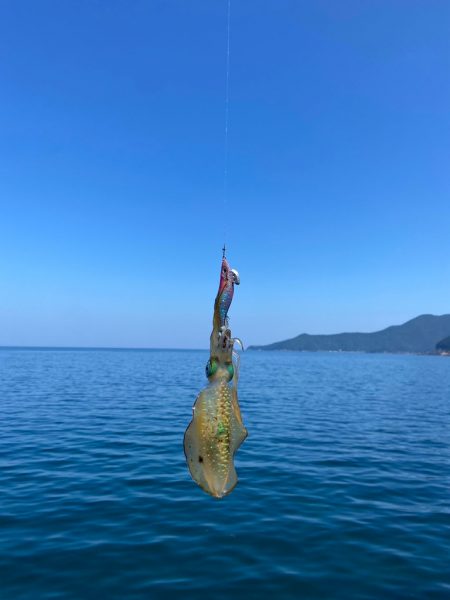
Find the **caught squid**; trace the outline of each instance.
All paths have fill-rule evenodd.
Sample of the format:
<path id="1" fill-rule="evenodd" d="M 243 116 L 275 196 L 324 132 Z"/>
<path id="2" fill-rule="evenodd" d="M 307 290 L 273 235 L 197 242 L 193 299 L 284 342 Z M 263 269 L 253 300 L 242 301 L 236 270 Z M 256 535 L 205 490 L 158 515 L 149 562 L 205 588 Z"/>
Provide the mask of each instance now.
<path id="1" fill-rule="evenodd" d="M 239 371 L 239 355 L 234 349 L 234 343 L 242 344 L 238 338 L 233 338 L 229 327 L 228 312 L 234 293 L 234 286 L 240 283 L 238 272 L 230 268 L 225 256 L 225 248 L 222 260 L 219 288 L 214 305 L 213 328 L 210 339 L 210 357 L 206 366 L 206 375 L 209 383 L 199 394 L 193 406 L 193 417 L 185 433 L 184 440 L 184 450 L 191 475 L 198 485 L 206 492 L 219 499 L 232 491 L 238 481 L 234 463 L 234 454 L 247 436 L 247 431 L 243 424 L 237 394 Z"/>

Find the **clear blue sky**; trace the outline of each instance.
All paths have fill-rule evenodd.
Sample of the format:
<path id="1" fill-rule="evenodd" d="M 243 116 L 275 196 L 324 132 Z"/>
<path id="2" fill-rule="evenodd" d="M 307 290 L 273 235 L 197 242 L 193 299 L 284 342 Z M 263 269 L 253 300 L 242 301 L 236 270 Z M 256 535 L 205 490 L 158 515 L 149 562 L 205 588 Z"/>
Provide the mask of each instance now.
<path id="1" fill-rule="evenodd" d="M 271 342 L 306 332 L 370 331 L 426 313 L 450 313 L 450 41 L 450 3 L 446 0 L 314 0 L 232 0 L 231 42 L 229 196 L 224 208 L 223 185 L 226 17 L 227 0 L 64 0 L 3 0 L 0 11 L 0 344 L 189 347 L 207 347 L 224 233 L 231 265 L 242 273 L 230 314 L 233 331 L 248 344 Z"/>

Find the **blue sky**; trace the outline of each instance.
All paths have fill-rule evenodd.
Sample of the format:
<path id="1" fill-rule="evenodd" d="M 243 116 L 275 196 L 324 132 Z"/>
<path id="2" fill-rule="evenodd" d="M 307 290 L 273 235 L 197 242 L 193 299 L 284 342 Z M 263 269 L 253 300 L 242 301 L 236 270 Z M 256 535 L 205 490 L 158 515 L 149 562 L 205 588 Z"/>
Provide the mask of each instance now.
<path id="1" fill-rule="evenodd" d="M 272 342 L 304 332 L 319 333 L 377 329 L 425 313 L 450 313 L 450 189 L 449 168 L 450 132 L 450 5 L 447 1 L 407 0 L 231 1 L 229 192 L 225 203 L 223 191 L 226 19 L 227 0 L 3 1 L 0 6 L 0 344 L 159 347 L 207 347 L 225 232 L 231 266 L 240 270 L 241 278 L 230 313 L 233 332 L 248 344 Z"/>

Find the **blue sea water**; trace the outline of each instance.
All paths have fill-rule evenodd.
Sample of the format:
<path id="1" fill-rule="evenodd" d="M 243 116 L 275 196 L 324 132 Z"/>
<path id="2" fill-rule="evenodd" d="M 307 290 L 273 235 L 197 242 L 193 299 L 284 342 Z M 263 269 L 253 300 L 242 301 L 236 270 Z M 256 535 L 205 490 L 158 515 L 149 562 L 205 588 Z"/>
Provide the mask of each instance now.
<path id="1" fill-rule="evenodd" d="M 249 436 L 235 456 L 240 483 L 231 495 L 219 501 L 208 496 L 190 479 L 183 454 L 183 433 L 190 420 L 192 403 L 204 383 L 204 351 L 1 350 L 0 355 L 0 596 L 3 600 L 58 598 L 246 598 L 450 598 L 450 359 L 444 357 L 317 353 L 245 352 L 241 360 L 240 405 Z"/>

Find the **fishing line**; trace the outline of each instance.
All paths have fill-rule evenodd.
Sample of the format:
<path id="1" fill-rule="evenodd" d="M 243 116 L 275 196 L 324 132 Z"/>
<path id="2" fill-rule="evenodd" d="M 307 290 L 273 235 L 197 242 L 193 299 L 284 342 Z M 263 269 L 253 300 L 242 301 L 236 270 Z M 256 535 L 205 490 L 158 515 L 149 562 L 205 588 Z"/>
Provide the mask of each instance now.
<path id="1" fill-rule="evenodd" d="M 230 27 L 231 5 L 231 0 L 228 0 L 227 15 L 227 33 L 226 56 L 226 75 L 225 98 L 225 119 L 224 142 L 224 170 L 223 193 L 223 201 L 224 215 L 226 215 L 228 202 L 228 141 L 229 119 L 229 92 L 230 70 Z M 226 226 L 225 224 L 224 233 L 224 253 L 225 255 L 226 239 Z M 224 223 L 226 224 L 227 220 L 225 218 Z"/>

